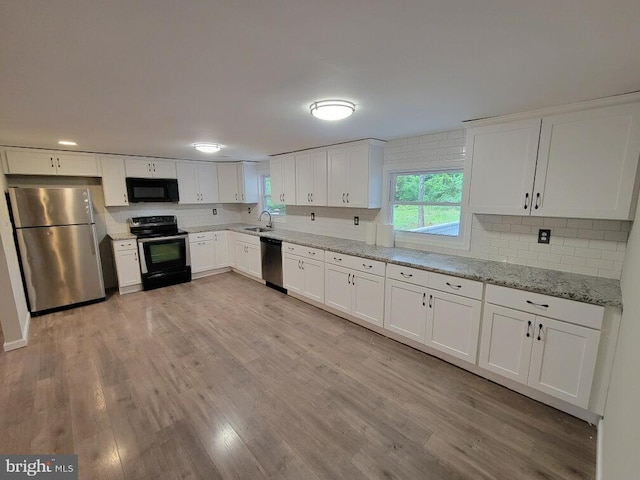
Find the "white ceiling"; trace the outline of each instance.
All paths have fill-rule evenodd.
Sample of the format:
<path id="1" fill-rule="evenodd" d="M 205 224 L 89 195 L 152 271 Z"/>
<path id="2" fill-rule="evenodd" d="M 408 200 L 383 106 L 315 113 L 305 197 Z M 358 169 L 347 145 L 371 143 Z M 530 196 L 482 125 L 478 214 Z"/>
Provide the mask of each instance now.
<path id="1" fill-rule="evenodd" d="M 209 158 L 190 147 L 194 141 L 219 142 L 231 159 L 263 159 L 266 155 L 368 137 L 390 139 L 459 127 L 462 120 L 518 112 L 640 90 L 640 2 L 636 0 L 406 0 L 216 0 L 3 0 L 0 4 L 0 144 L 53 148 L 62 137 L 77 140 L 79 150 L 199 159 Z M 355 116 L 332 124 L 311 117 L 308 107 L 313 100 L 342 97 L 358 104 Z"/>

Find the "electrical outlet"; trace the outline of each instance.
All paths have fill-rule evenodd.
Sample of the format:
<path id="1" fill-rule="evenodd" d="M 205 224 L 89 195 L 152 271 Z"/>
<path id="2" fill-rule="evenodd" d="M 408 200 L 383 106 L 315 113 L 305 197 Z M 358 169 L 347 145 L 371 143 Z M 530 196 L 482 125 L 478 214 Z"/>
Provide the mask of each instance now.
<path id="1" fill-rule="evenodd" d="M 538 238 L 538 243 L 543 244 L 549 244 L 550 242 L 551 230 L 549 229 L 539 229 Z"/>
<path id="2" fill-rule="evenodd" d="M 354 225 L 357 225 L 355 226 L 359 225 L 359 218 L 358 216 L 354 216 Z"/>
<path id="3" fill-rule="evenodd" d="M 248 214 L 251 214 L 251 207 L 248 207 Z"/>
<path id="4" fill-rule="evenodd" d="M 315 213 L 311 212 L 310 217 L 311 217 L 311 221 L 315 221 Z"/>
<path id="5" fill-rule="evenodd" d="M 217 208 L 213 208 L 213 215 L 217 215 Z"/>

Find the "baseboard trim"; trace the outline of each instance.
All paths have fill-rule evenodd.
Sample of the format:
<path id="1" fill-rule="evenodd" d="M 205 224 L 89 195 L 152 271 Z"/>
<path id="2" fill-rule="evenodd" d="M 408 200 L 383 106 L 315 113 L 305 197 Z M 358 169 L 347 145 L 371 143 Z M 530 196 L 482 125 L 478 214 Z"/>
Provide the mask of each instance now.
<path id="1" fill-rule="evenodd" d="M 4 342 L 3 348 L 5 352 L 6 352 L 20 348 L 25 347 L 28 345 L 29 332 L 31 316 L 29 312 L 27 312 L 24 319 L 21 323 L 23 328 L 23 337 L 17 340 L 9 342 Z"/>
<path id="2" fill-rule="evenodd" d="M 603 475 L 604 435 L 604 420 L 602 417 L 597 424 L 597 440 L 596 463 L 596 480 L 603 480 Z"/>

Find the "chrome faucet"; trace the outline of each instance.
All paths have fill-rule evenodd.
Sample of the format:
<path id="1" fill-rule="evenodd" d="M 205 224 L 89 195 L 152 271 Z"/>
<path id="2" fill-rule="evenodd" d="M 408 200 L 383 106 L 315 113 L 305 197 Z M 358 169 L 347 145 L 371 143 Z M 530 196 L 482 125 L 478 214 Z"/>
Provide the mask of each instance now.
<path id="1" fill-rule="evenodd" d="M 262 211 L 259 217 L 258 221 L 261 221 L 262 216 L 265 212 L 266 213 L 269 215 L 269 220 L 266 224 L 266 228 L 273 228 L 272 219 L 271 213 L 269 211 L 265 210 L 266 211 Z"/>

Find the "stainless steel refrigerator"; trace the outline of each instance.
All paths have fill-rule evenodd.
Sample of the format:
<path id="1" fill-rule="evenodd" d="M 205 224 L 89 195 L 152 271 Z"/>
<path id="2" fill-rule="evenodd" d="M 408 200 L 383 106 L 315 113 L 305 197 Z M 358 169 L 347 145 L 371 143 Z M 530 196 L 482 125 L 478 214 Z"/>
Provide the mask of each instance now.
<path id="1" fill-rule="evenodd" d="M 9 193 L 24 282 L 32 314 L 52 309 L 105 298 L 104 284 L 90 192 L 89 188 L 10 188 Z"/>

